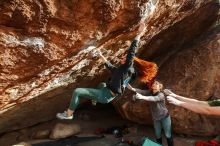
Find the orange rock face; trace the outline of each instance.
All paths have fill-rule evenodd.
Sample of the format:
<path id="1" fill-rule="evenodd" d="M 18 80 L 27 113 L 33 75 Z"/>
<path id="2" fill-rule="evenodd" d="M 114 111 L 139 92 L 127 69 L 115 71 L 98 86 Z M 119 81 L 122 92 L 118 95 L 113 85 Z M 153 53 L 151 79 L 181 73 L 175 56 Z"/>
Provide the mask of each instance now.
<path id="1" fill-rule="evenodd" d="M 100 59 L 93 53 L 95 49 L 88 47 L 92 45 L 101 48 L 105 56 L 116 65 L 136 34 L 138 25 L 142 17 L 146 17 L 145 22 L 147 29 L 147 33 L 143 36 L 140 46 L 139 55 L 143 58 L 152 60 L 156 59 L 159 64 L 166 64 L 166 59 L 174 52 L 178 49 L 183 47 L 195 38 L 203 33 L 216 21 L 218 12 L 218 4 L 213 0 L 200 1 L 188 0 L 181 0 L 177 1 L 171 0 L 160 1 L 154 0 L 129 0 L 125 1 L 121 0 L 88 0 L 84 1 L 54 0 L 31 1 L 21 0 L 0 1 L 0 106 L 1 112 L 0 129 L 0 133 L 25 127 L 44 121 L 52 119 L 58 111 L 64 110 L 70 100 L 72 89 L 76 87 L 93 87 L 99 82 L 105 80 L 108 73 L 106 72 Z M 208 98 L 208 93 L 203 96 Z M 196 89 L 195 93 L 201 91 Z"/>
<path id="2" fill-rule="evenodd" d="M 180 53 L 177 53 L 175 57 L 173 57 L 169 60 L 167 62 L 162 69 L 160 77 L 165 83 L 179 94 L 200 100 L 209 100 L 220 97 L 220 83 L 219 85 L 220 76 L 219 72 L 220 66 L 220 49 L 219 45 L 220 37 L 220 31 L 219 27 L 213 31 L 206 34 L 196 41 L 192 47 L 186 48 Z M 212 135 L 219 134 L 220 130 L 219 123 L 219 118 L 210 116 L 204 116 L 197 114 L 178 108 L 171 107 L 171 115 L 172 113 L 174 123 L 176 123 L 175 128 L 177 132 L 183 131 L 188 134 L 192 133 L 192 131 L 195 131 L 194 134 L 203 135 Z M 165 74 L 166 71 L 169 74 Z M 176 69 L 177 65 L 179 67 Z M 171 81 L 172 77 L 174 79 Z"/>
<path id="3" fill-rule="evenodd" d="M 158 79 L 164 84 L 165 88 L 169 88 L 178 94 L 188 97 L 206 101 L 212 99 L 212 97 L 220 97 L 220 86 L 219 82 L 220 76 L 219 72 L 220 66 L 219 62 L 220 60 L 220 50 L 219 46 L 220 36 L 220 29 L 219 27 L 205 34 L 189 46 L 184 48 L 171 56 L 160 68 L 159 73 Z M 184 109 L 180 107 L 176 107 L 167 103 L 172 119 L 173 127 L 175 132 L 184 134 L 193 135 L 199 135 L 206 136 L 215 135 L 219 134 L 220 130 L 219 123 L 220 118 L 218 117 L 200 115 Z M 129 93 L 127 93 L 128 100 L 123 99 L 117 100 L 114 104 L 116 108 L 123 117 L 136 122 L 144 124 L 151 124 L 151 117 L 150 112 L 148 109 L 148 103 L 140 100 L 140 101 L 133 102 L 129 97 L 133 96 Z M 134 86 L 138 86 L 137 82 Z"/>

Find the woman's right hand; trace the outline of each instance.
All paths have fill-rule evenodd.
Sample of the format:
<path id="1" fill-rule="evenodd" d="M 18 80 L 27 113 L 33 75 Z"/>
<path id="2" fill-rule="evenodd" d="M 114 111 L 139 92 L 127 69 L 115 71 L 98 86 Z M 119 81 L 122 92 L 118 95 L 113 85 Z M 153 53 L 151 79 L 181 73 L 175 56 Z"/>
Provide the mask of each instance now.
<path id="1" fill-rule="evenodd" d="M 164 89 L 164 93 L 168 96 L 171 96 L 176 97 L 176 94 L 175 94 L 171 91 L 168 89 Z"/>

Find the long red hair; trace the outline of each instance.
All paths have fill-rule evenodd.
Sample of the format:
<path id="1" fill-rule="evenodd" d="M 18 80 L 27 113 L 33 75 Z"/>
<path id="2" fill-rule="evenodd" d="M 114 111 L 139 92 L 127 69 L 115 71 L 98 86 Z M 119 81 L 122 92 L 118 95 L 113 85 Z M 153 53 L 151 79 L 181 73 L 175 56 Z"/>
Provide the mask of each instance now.
<path id="1" fill-rule="evenodd" d="M 134 59 L 135 67 L 138 73 L 138 76 L 141 82 L 147 84 L 148 88 L 151 89 L 151 87 L 157 75 L 158 69 L 158 67 L 156 63 L 143 60 L 136 57 Z"/>

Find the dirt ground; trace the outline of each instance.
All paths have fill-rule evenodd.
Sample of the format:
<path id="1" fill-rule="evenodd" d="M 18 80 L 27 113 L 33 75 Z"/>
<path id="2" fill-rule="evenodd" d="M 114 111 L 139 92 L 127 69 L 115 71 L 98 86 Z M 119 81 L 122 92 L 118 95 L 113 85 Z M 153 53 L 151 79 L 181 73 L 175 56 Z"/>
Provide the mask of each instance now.
<path id="1" fill-rule="evenodd" d="M 79 109 L 74 119 L 72 120 L 59 120 L 55 119 L 46 123 L 39 124 L 22 130 L 16 131 L 2 135 L 1 134 L 0 141 L 0 145 L 3 146 L 15 145 L 24 146 L 85 146 L 140 146 L 144 138 L 148 138 L 154 140 L 154 132 L 152 126 L 140 125 L 123 119 L 115 112 L 114 108 L 110 105 L 103 105 L 93 106 L 87 105 L 89 106 L 84 106 Z M 42 130 L 46 131 L 50 131 L 57 123 L 70 124 L 74 123 L 81 126 L 81 131 L 79 134 L 68 137 L 64 139 L 54 140 L 49 139 L 48 137 L 49 132 L 40 138 L 37 138 L 33 136 L 36 132 Z M 212 138 L 196 137 L 191 137 L 182 135 L 178 135 L 174 134 L 174 142 L 175 146 L 193 146 L 197 140 L 206 140 Z M 114 129 L 114 127 L 122 127 L 127 125 L 127 131 L 121 138 L 116 138 L 111 132 L 103 134 L 97 134 L 98 130 L 100 133 L 100 129 Z M 164 146 L 166 146 L 166 140 L 163 136 L 163 142 Z M 123 143 L 120 141 L 128 141 Z"/>

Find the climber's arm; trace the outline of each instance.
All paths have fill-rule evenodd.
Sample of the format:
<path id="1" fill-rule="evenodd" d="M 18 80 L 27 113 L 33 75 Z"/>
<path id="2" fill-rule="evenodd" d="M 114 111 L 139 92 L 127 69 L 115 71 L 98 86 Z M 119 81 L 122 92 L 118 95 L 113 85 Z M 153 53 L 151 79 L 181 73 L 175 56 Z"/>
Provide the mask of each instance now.
<path id="1" fill-rule="evenodd" d="M 128 49 L 127 54 L 125 65 L 127 65 L 129 67 L 131 66 L 133 62 L 133 58 L 135 57 L 135 51 L 138 46 L 138 44 L 140 40 L 141 36 L 143 36 L 143 35 L 145 32 L 145 24 L 142 22 L 139 27 L 137 36 L 135 37 L 132 43 Z"/>
<path id="2" fill-rule="evenodd" d="M 98 53 L 101 58 L 104 62 L 106 67 L 111 71 L 113 71 L 116 67 L 109 62 L 103 55 L 99 49 L 98 52 Z"/>

